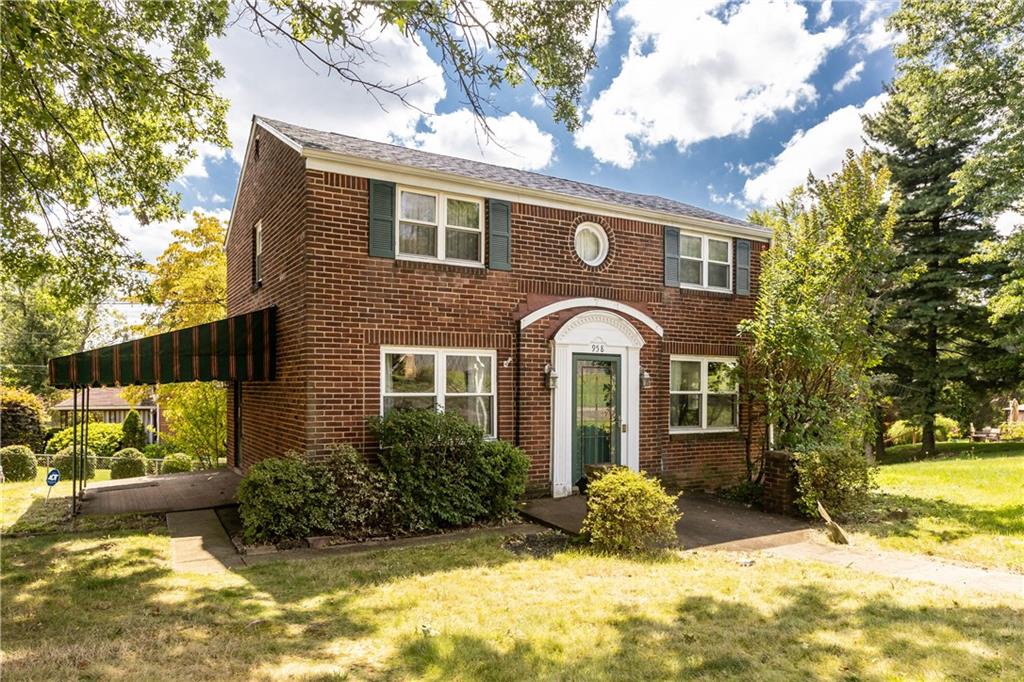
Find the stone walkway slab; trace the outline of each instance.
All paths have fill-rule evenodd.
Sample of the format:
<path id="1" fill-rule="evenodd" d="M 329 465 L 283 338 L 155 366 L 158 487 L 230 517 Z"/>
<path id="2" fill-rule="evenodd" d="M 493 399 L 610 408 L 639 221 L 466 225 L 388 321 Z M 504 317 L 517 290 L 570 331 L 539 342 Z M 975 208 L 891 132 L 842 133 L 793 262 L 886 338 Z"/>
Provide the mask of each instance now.
<path id="1" fill-rule="evenodd" d="M 233 503 L 236 490 L 241 480 L 241 475 L 230 469 L 222 468 L 195 472 L 141 477 L 89 483 L 84 494 L 81 509 L 82 515 L 94 515 L 140 513 L 160 513 L 207 509 Z"/>
<path id="2" fill-rule="evenodd" d="M 166 517 L 171 539 L 171 558 L 173 570 L 178 571 L 202 573 L 217 573 L 244 566 L 244 563 L 234 547 L 213 509 L 168 513 Z"/>

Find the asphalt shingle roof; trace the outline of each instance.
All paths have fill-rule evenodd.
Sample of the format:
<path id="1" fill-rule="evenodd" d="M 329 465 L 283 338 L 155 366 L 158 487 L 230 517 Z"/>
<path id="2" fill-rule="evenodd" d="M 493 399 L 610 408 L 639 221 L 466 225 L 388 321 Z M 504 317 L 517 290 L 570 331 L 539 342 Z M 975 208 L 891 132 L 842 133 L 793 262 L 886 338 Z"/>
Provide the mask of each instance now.
<path id="1" fill-rule="evenodd" d="M 341 134 L 316 130 L 280 121 L 257 116 L 254 120 L 264 123 L 304 148 L 317 150 L 426 170 L 430 170 L 527 189 L 550 192 L 572 197 L 605 202 L 625 207 L 655 211 L 685 218 L 698 218 L 770 233 L 765 228 L 731 217 L 664 197 L 633 193 L 551 176 L 389 144 L 376 142 Z"/>

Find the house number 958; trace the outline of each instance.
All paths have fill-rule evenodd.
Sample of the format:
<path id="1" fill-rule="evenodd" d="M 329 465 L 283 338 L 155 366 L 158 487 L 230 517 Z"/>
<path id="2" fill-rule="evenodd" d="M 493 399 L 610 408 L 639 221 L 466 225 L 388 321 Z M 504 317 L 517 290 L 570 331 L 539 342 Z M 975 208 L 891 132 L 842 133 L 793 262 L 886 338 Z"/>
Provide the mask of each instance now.
<path id="1" fill-rule="evenodd" d="M 592 343 L 592 353 L 605 353 L 605 344 Z"/>

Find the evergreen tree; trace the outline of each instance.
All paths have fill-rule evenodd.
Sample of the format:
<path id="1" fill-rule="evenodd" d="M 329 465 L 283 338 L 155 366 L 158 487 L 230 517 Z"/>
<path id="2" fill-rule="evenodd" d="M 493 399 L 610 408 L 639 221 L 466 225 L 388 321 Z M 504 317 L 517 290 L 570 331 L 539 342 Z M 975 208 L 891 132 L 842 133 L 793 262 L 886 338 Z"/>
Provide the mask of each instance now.
<path id="1" fill-rule="evenodd" d="M 122 424 L 122 447 L 127 448 L 135 448 L 141 450 L 146 446 L 146 431 L 139 414 L 136 410 L 131 409 Z"/>
<path id="2" fill-rule="evenodd" d="M 892 272 L 891 317 L 886 326 L 889 347 L 880 370 L 892 376 L 892 393 L 899 412 L 921 424 L 923 453 L 935 454 L 935 416 L 950 406 L 952 385 L 978 392 L 999 382 L 994 374 L 1000 352 L 995 343 L 984 302 L 999 277 L 998 262 L 982 262 L 971 258 L 982 242 L 995 236 L 991 225 L 981 217 L 973 197 L 967 196 L 957 203 L 951 176 L 963 166 L 973 141 L 967 137 L 938 139 L 920 147 L 909 110 L 891 90 L 890 99 L 881 112 L 865 121 L 866 134 L 892 173 L 892 182 L 902 197 L 894 237 L 897 254 Z"/>

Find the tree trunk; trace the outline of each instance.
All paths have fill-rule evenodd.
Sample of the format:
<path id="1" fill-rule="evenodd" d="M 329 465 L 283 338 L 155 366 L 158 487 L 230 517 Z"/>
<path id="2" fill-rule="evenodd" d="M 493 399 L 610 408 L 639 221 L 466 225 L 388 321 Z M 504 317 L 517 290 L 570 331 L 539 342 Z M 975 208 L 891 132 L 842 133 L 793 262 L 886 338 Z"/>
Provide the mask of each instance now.
<path id="1" fill-rule="evenodd" d="M 936 406 L 938 399 L 938 373 L 934 371 L 938 362 L 938 352 L 937 343 L 938 333 L 937 326 L 931 322 L 928 329 L 927 346 L 927 353 L 930 367 L 933 371 L 926 390 L 926 404 L 922 427 L 922 455 L 930 457 L 937 454 L 935 435 L 935 424 Z"/>

